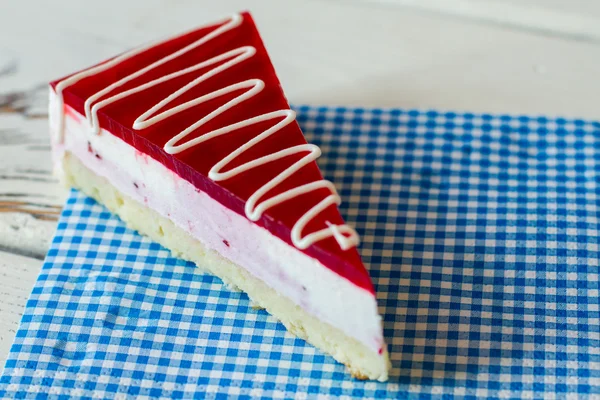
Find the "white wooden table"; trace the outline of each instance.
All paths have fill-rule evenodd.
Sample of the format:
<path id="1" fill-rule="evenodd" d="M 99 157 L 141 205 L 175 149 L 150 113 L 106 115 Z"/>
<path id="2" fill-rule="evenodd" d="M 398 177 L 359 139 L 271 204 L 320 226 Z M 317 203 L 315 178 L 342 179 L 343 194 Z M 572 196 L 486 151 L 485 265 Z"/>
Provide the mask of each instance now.
<path id="1" fill-rule="evenodd" d="M 237 1 L 154 0 L 81 2 L 77 0 L 42 2 L 7 0 L 0 5 L 0 365 L 4 363 L 24 306 L 49 244 L 66 192 L 52 177 L 47 132 L 47 82 L 108 57 L 142 42 L 176 33 L 247 8 L 253 12 L 289 98 L 292 103 L 433 108 L 460 110 L 561 115 L 600 119 L 600 3 L 594 0 L 392 0 L 336 1 L 332 0 L 262 1 Z"/>

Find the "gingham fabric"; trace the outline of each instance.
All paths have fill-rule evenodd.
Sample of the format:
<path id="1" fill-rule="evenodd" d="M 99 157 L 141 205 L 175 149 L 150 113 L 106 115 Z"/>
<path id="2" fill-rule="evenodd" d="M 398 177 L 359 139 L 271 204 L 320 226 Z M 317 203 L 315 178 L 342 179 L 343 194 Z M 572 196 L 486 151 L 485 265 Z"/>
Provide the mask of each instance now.
<path id="1" fill-rule="evenodd" d="M 375 282 L 393 367 L 388 383 L 353 381 L 333 359 L 290 335 L 266 312 L 253 310 L 245 295 L 227 290 L 218 279 L 199 273 L 192 265 L 171 257 L 168 251 L 129 230 L 107 210 L 77 192 L 72 192 L 59 222 L 58 229 L 24 315 L 1 380 L 0 392 L 4 397 L 99 398 L 315 398 L 319 397 L 416 398 L 478 397 L 501 398 L 575 398 L 600 396 L 599 232 L 600 204 L 600 123 L 575 120 L 412 111 L 298 107 L 299 120 L 310 140 L 322 147 L 324 155 L 319 162 L 326 176 L 335 182 L 344 200 L 341 210 L 362 236 L 361 252 Z"/>

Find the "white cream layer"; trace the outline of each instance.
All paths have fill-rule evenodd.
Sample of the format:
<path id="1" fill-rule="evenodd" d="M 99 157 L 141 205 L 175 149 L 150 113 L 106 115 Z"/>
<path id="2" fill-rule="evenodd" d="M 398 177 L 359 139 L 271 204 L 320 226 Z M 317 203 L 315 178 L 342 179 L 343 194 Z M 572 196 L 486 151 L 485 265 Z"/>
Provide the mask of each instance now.
<path id="1" fill-rule="evenodd" d="M 381 330 L 381 318 L 378 313 L 376 300 L 372 294 L 333 272 L 323 265 L 249 220 L 225 207 L 151 157 L 142 153 L 102 128 L 100 135 L 93 134 L 85 117 L 66 105 L 68 111 L 65 120 L 65 134 L 63 143 L 53 142 L 55 163 L 66 150 L 77 156 L 83 164 L 98 175 L 104 177 L 121 192 L 153 209 L 176 224 L 208 247 L 215 250 L 303 308 L 306 312 L 336 327 L 349 336 L 356 339 L 375 352 L 380 352 L 384 343 Z M 56 94 L 50 88 L 50 126 L 53 131 L 57 130 L 59 118 L 56 105 Z M 57 132 L 52 132 L 52 138 L 58 138 Z M 88 145 L 94 150 L 89 152 Z"/>
<path id="2" fill-rule="evenodd" d="M 165 110 L 168 105 L 199 84 L 254 56 L 257 50 L 252 46 L 244 46 L 230 50 L 192 66 L 162 76 L 125 91 L 119 91 L 122 86 L 175 58 L 181 57 L 226 32 L 238 28 L 243 21 L 243 15 L 236 14 L 209 33 L 190 44 L 114 82 L 87 98 L 84 103 L 85 115 L 94 133 L 99 133 L 98 110 L 117 101 L 122 102 L 128 97 L 192 72 L 212 67 L 153 106 L 134 120 L 132 128 L 141 131 L 160 121 L 174 117 L 179 113 L 203 103 L 241 90 L 245 91 L 204 116 L 182 131 L 173 136 L 162 148 L 169 154 L 176 154 L 209 140 L 218 140 L 221 136 L 235 134 L 239 129 L 268 121 L 273 122 L 272 126 L 242 145 L 212 166 L 207 175 L 214 182 L 222 181 L 260 166 L 294 154 L 303 154 L 302 158 L 257 189 L 245 202 L 245 215 L 252 221 L 258 221 L 266 210 L 300 195 L 322 189 L 328 189 L 330 194 L 304 213 L 291 228 L 291 241 L 298 248 L 305 249 L 316 242 L 332 236 L 344 250 L 357 246 L 360 241 L 357 232 L 346 224 L 338 225 L 329 223 L 321 229 L 303 237 L 303 228 L 331 204 L 340 204 L 341 199 L 332 183 L 322 179 L 291 188 L 275 196 L 266 198 L 266 194 L 281 184 L 299 169 L 317 159 L 322 154 L 317 145 L 305 144 L 289 147 L 249 161 L 223 172 L 229 164 L 253 147 L 294 121 L 296 117 L 295 112 L 287 108 L 255 116 L 212 130 L 199 137 L 184 141 L 187 136 L 219 115 L 226 112 L 259 94 L 265 87 L 265 82 L 257 78 L 245 80 L 219 89 Z M 158 43 L 133 49 L 109 61 L 79 72 L 59 82 L 55 88 L 58 109 L 62 111 L 64 90 L 81 80 L 95 75 L 146 51 Z M 58 131 L 61 142 L 64 135 L 64 119 L 60 118 L 58 125 Z"/>

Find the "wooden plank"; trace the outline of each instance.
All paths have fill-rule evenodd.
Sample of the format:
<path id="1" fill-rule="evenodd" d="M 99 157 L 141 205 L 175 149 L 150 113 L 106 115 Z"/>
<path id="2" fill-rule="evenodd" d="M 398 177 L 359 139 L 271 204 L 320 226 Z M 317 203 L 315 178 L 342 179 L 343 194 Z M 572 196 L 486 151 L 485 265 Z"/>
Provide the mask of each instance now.
<path id="1" fill-rule="evenodd" d="M 458 0 L 450 1 L 444 0 L 362 0 L 398 6 L 403 6 L 445 15 L 469 19 L 490 24 L 494 24 L 537 33 L 576 40 L 588 41 L 600 44 L 600 3 L 589 0 L 582 0 L 566 2 L 542 0 L 533 1 L 511 0 Z"/>
<path id="2" fill-rule="evenodd" d="M 537 8 L 550 10 L 562 13 L 585 15 L 596 18 L 600 18 L 600 3 L 596 0 L 572 0 L 568 1 L 560 0 L 527 0 L 527 5 L 537 7 Z M 502 0 L 503 2 L 514 5 L 522 5 L 524 0 Z M 486 1 L 499 1 L 497 0 L 483 0 Z"/>
<path id="3" fill-rule="evenodd" d="M 12 254 L 0 251 L 0 335 L 0 366 L 4 365 L 5 360 L 11 345 L 32 287 L 37 277 L 41 264 L 39 260 Z"/>
<path id="4" fill-rule="evenodd" d="M 597 67 L 600 63 L 600 48 L 595 40 L 600 26 L 593 23 L 600 15 L 598 1 L 537 0 L 525 3 L 520 0 L 499 0 L 444 2 L 437 0 L 406 1 L 399 0 L 393 8 L 374 1 L 254 1 L 251 8 L 290 100 L 294 103 L 384 107 L 433 108 L 460 110 L 576 116 L 600 119 L 600 82 L 597 78 Z M 54 230 L 56 216 L 67 193 L 51 175 L 50 149 L 47 132 L 47 82 L 144 42 L 177 33 L 246 8 L 249 4 L 242 0 L 206 3 L 193 0 L 180 0 L 173 4 L 160 0 L 104 0 L 93 5 L 76 0 L 36 2 L 36 12 L 25 2 L 9 2 L 1 6 L 0 27 L 11 34 L 0 35 L 0 362 L 12 339 L 6 339 L 15 328 L 22 308 Z M 539 15 L 518 16 L 517 20 L 509 20 L 506 12 L 497 14 L 498 6 L 516 11 L 544 3 Z M 544 29 L 520 29 L 533 23 Z"/>
<path id="5" fill-rule="evenodd" d="M 47 251 L 56 227 L 56 222 L 37 218 L 27 213 L 22 213 L 13 212 L 9 213 L 0 214 L 0 251 L 9 252 L 41 260 L 43 259 Z"/>
<path id="6" fill-rule="evenodd" d="M 5 108 L 13 108 L 10 112 L 0 112 L 0 249 L 41 259 L 45 254 L 67 191 L 60 186 L 52 175 L 49 146 L 47 135 L 47 119 L 28 115 L 31 109 L 26 105 L 5 101 Z"/>
<path id="7" fill-rule="evenodd" d="M 594 77 L 600 58 L 598 47 L 585 43 L 572 43 L 426 14 L 401 7 L 392 8 L 369 4 L 306 1 L 302 2 L 256 4 L 253 9 L 290 99 L 296 103 L 415 107 L 485 111 L 583 116 L 599 119 L 600 82 Z M 0 236 L 0 246 L 6 249 L 22 247 L 22 253 L 40 256 L 44 240 L 38 239 L 33 246 L 28 232 L 49 232 L 47 221 L 55 220 L 66 193 L 52 176 L 47 129 L 47 80 L 92 63 L 141 42 L 185 29 L 243 8 L 243 1 L 234 1 L 202 8 L 193 1 L 182 1 L 181 6 L 168 11 L 173 18 L 163 20 L 163 3 L 156 1 L 144 2 L 144 18 L 121 13 L 108 31 L 100 21 L 111 16 L 115 0 L 108 0 L 93 11 L 73 1 L 39 5 L 40 12 L 32 15 L 18 3 L 12 3 L 0 16 L 0 24 L 15 35 L 0 36 L 0 222 L 6 233 L 15 222 L 13 213 L 22 212 L 31 216 L 21 232 L 9 239 Z M 47 32 L 53 45 L 41 47 L 37 30 Z M 521 4 L 503 0 L 516 10 Z M 485 5 L 501 4 L 496 0 L 486 0 Z M 142 7 L 142 3 L 133 1 L 131 8 Z M 312 29 L 303 29 L 310 18 Z M 200 19 L 192 10 L 202 11 Z M 462 0 L 473 9 L 472 1 Z M 432 4 L 431 0 L 419 4 Z"/>
<path id="8" fill-rule="evenodd" d="M 293 103 L 432 108 L 478 111 L 542 114 L 600 118 L 600 81 L 596 78 L 600 55 L 598 45 L 543 36 L 479 22 L 459 19 L 407 7 L 388 7 L 378 3 L 305 0 L 282 2 L 254 2 L 252 9 L 289 98 Z M 106 58 L 137 44 L 182 31 L 247 7 L 247 1 L 212 2 L 209 6 L 190 0 L 181 0 L 165 14 L 165 3 L 157 0 L 127 2 L 127 12 L 114 13 L 114 9 L 124 7 L 118 0 L 107 0 L 88 7 L 76 1 L 42 2 L 33 14 L 16 2 L 0 15 L 0 26 L 13 34 L 0 37 L 0 47 L 8 54 L 18 54 L 18 70 L 0 85 L 6 92 L 28 90 L 56 77 Z M 40 46 L 39 31 L 44 31 L 46 47 Z M 111 28 L 106 30 L 106 20 L 111 20 Z"/>

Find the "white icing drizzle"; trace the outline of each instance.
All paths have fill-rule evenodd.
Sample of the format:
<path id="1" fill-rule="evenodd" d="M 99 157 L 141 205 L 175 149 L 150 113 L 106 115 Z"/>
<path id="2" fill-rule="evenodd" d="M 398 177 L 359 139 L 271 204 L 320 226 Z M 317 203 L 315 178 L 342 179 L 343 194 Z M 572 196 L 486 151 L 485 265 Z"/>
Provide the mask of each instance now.
<path id="1" fill-rule="evenodd" d="M 302 232 L 308 223 L 332 204 L 340 204 L 341 200 L 333 184 L 325 180 L 314 181 L 291 189 L 264 200 L 265 195 L 303 167 L 314 161 L 322 154 L 316 145 L 306 144 L 290 147 L 250 161 L 224 172 L 225 168 L 243 153 L 294 121 L 296 117 L 295 112 L 289 109 L 274 111 L 244 120 L 209 132 L 199 137 L 183 142 L 188 135 L 221 114 L 260 93 L 266 85 L 261 79 L 249 79 L 201 96 L 165 111 L 160 112 L 167 105 L 197 85 L 253 56 L 257 50 L 251 46 L 239 47 L 194 65 L 100 100 L 120 87 L 154 69 L 196 48 L 241 24 L 243 16 L 236 14 L 208 34 L 189 45 L 111 84 L 88 98 L 85 102 L 85 115 L 94 133 L 99 135 L 98 111 L 105 106 L 165 82 L 195 71 L 217 65 L 171 94 L 137 118 L 131 128 L 142 130 L 192 107 L 234 92 L 244 90 L 241 94 L 211 112 L 172 138 L 165 144 L 164 149 L 168 154 L 176 154 L 214 138 L 233 133 L 240 129 L 265 121 L 278 120 L 275 124 L 234 151 L 218 162 L 209 170 L 208 177 L 215 182 L 226 180 L 262 165 L 296 154 L 305 154 L 302 158 L 262 186 L 250 196 L 245 206 L 246 217 L 253 221 L 258 221 L 266 210 L 298 196 L 323 188 L 329 189 L 331 194 L 307 211 L 293 226 L 291 236 L 293 244 L 300 249 L 305 249 L 316 242 L 333 236 L 344 251 L 359 244 L 358 233 L 348 225 L 336 225 L 326 221 L 327 227 L 302 237 Z M 161 43 L 160 41 L 129 51 L 105 63 L 78 73 L 58 83 L 56 89 L 60 117 L 58 126 L 59 142 L 64 142 L 64 90 L 81 80 L 111 68 Z"/>

